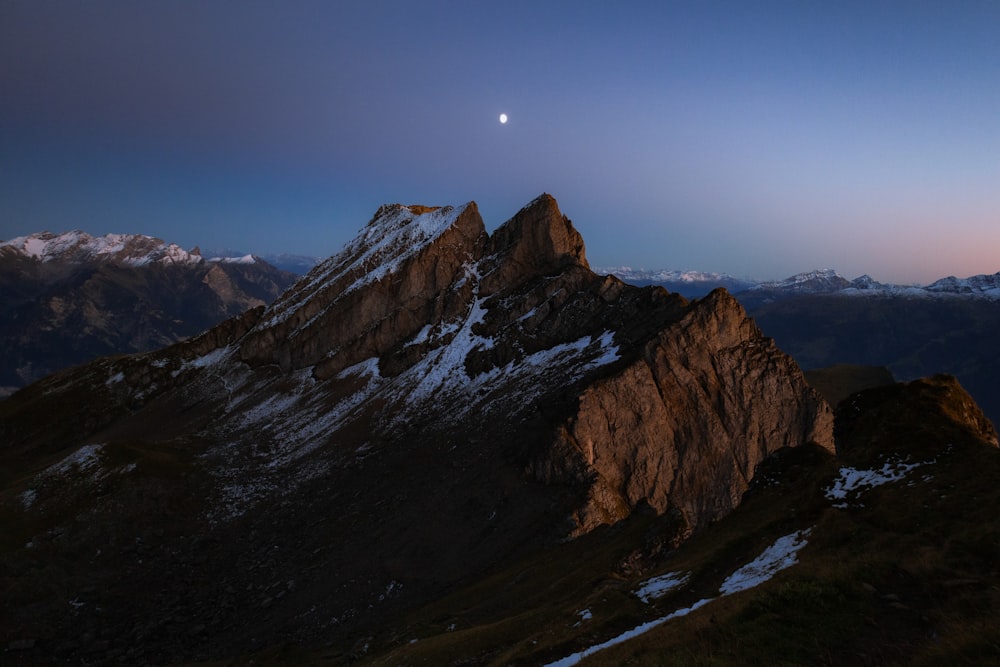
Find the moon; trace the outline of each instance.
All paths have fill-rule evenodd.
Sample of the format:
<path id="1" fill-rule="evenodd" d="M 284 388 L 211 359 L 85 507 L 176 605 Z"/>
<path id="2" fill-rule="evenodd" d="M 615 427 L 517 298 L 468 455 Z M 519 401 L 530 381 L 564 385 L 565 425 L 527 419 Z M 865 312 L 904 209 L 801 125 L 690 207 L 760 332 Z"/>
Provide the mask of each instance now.
<path id="1" fill-rule="evenodd" d="M 499 116 L 499 122 L 502 124 L 506 124 L 508 121 L 508 117 L 506 113 L 501 113 Z"/>

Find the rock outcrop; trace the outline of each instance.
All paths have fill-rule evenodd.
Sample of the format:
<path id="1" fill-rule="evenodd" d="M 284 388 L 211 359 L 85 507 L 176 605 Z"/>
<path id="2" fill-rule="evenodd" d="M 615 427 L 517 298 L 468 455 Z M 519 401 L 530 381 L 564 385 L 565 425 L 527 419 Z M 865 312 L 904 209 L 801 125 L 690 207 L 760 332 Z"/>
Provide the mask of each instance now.
<path id="1" fill-rule="evenodd" d="M 776 450 L 812 441 L 833 452 L 833 414 L 806 385 L 796 365 L 759 331 L 733 298 L 720 289 L 690 307 L 689 312 L 644 344 L 636 360 L 616 374 L 594 382 L 580 396 L 578 409 L 557 432 L 552 461 L 534 465 L 544 479 L 559 478 L 550 472 L 564 466 L 567 460 L 579 459 L 574 475 L 594 479 L 586 504 L 576 515 L 580 532 L 625 517 L 642 501 L 659 512 L 676 509 L 691 528 L 719 518 L 733 509 L 747 489 L 758 464 Z"/>
<path id="2" fill-rule="evenodd" d="M 140 536 L 150 550 L 122 581 L 106 581 L 113 591 L 169 584 L 178 614 L 214 629 L 193 648 L 166 634 L 138 661 L 235 655 L 249 635 L 312 642 L 377 626 L 388 613 L 432 598 L 450 583 L 476 575 L 506 558 L 625 518 L 639 506 L 678 515 L 685 535 L 735 508 L 763 458 L 780 449 L 812 442 L 833 450 L 832 411 L 806 383 L 799 368 L 762 335 L 737 302 L 722 290 L 694 303 L 656 287 L 636 288 L 589 270 L 582 238 L 549 195 L 542 195 L 489 235 L 474 203 L 446 207 L 384 206 L 343 251 L 319 265 L 268 308 L 254 310 L 189 342 L 142 356 L 109 359 L 61 374 L 0 404 L 0 441 L 10 443 L 0 462 L 18 465 L 16 494 L 28 494 L 34 507 L 56 507 L 60 500 L 32 474 L 84 446 L 97 464 L 117 466 L 100 476 L 109 490 L 99 504 L 103 526 L 112 527 L 142 499 L 173 492 L 166 528 Z M 171 535 L 195 536 L 217 546 L 197 579 L 170 576 L 187 564 L 169 559 Z M 267 596 L 267 614 L 244 614 L 238 623 L 207 616 L 211 608 L 261 609 L 257 582 L 296 580 L 295 590 Z M 130 596 L 117 609 L 122 619 L 143 615 L 143 601 Z M 76 541 L 92 553 L 107 536 L 95 528 Z M 182 457 L 169 484 L 155 463 Z M 58 415 L 55 425 L 38 426 L 42 414 Z"/>

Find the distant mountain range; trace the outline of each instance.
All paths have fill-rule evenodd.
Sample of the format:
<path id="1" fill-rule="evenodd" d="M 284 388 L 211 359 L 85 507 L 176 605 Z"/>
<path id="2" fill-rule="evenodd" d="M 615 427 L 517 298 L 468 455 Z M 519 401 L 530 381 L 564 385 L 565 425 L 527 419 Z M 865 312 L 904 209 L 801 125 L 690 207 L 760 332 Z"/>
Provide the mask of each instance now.
<path id="1" fill-rule="evenodd" d="M 690 298 L 698 298 L 721 286 L 740 297 L 742 301 L 752 302 L 772 300 L 800 294 L 838 294 L 846 296 L 948 297 L 955 296 L 1000 300 L 1000 272 L 992 275 L 977 275 L 966 278 L 946 277 L 925 286 L 881 283 L 866 274 L 852 280 L 847 279 L 832 269 L 815 270 L 794 275 L 780 281 L 756 281 L 727 274 L 689 271 L 633 269 L 629 267 L 609 267 L 594 269 L 600 273 L 612 274 L 633 285 L 659 285 Z"/>

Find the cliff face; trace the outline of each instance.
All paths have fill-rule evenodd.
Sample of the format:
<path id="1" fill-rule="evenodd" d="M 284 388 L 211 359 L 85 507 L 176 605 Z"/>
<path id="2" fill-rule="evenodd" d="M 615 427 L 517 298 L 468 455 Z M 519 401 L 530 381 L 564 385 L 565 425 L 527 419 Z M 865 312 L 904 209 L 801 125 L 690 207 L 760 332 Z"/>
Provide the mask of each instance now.
<path id="1" fill-rule="evenodd" d="M 265 320 L 240 347 L 241 359 L 253 365 L 276 362 L 286 371 L 319 364 L 318 374 L 328 377 L 364 359 L 380 355 L 429 324 L 433 325 L 453 315 L 469 298 L 459 285 L 464 275 L 464 266 L 482 256 L 488 238 L 474 202 L 460 207 L 382 206 L 366 227 L 343 251 L 317 266 L 270 308 Z"/>
<path id="2" fill-rule="evenodd" d="M 796 365 L 764 337 L 733 298 L 720 289 L 692 306 L 680 320 L 667 326 L 643 346 L 637 358 L 619 373 L 592 383 L 581 395 L 577 411 L 559 428 L 550 459 L 534 466 L 543 479 L 566 477 L 553 472 L 572 460 L 576 478 L 595 478 L 585 506 L 577 513 L 578 531 L 586 531 L 599 524 L 622 519 L 643 500 L 660 513 L 675 507 L 691 529 L 717 519 L 732 510 L 746 491 L 759 462 L 779 449 L 812 441 L 833 452 L 833 413 L 807 385 Z"/>
<path id="3" fill-rule="evenodd" d="M 84 511 L 76 500 L 63 508 L 56 487 L 36 475 L 60 457 L 101 450 L 94 465 L 116 465 L 100 478 L 110 489 L 99 504 L 104 521 L 73 539 L 92 553 L 130 513 L 172 508 L 157 531 L 142 529 L 142 542 L 154 549 L 120 581 L 104 582 L 114 590 L 149 589 L 169 580 L 176 613 L 198 619 L 218 608 L 261 609 L 256 581 L 298 581 L 280 599 L 267 595 L 268 614 L 223 621 L 205 617 L 207 655 L 235 655 L 248 632 L 306 642 L 358 632 L 518 553 L 625 518 L 640 505 L 681 516 L 684 536 L 735 507 L 762 459 L 780 448 L 814 442 L 833 450 L 831 409 L 805 384 L 801 371 L 759 331 L 732 297 L 721 290 L 693 303 L 659 288 L 635 288 L 589 271 L 582 239 L 551 197 L 543 194 L 489 236 L 473 202 L 459 207 L 385 206 L 342 252 L 319 265 L 268 308 L 251 311 L 193 340 L 146 355 L 106 360 L 57 375 L 0 403 L 0 442 L 10 443 L 0 456 L 7 469 L 18 470 L 10 496 L 28 493 L 34 509 L 60 507 L 69 514 Z M 172 535 L 197 536 L 216 546 L 195 577 L 172 577 L 191 565 L 166 556 L 177 551 Z M 154 661 L 195 655 L 183 640 L 167 634 L 145 658 Z M 133 595 L 120 606 L 122 636 L 130 636 L 129 619 L 148 612 Z M 185 473 L 165 482 L 160 462 L 178 457 Z"/>

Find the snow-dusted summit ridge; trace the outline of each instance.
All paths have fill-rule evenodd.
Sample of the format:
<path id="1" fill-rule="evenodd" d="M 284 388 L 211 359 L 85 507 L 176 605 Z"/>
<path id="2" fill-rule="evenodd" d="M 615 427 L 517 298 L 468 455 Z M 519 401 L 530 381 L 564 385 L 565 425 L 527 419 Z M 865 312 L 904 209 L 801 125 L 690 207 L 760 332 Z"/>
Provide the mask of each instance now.
<path id="1" fill-rule="evenodd" d="M 316 266 L 299 284 L 272 305 L 268 313 L 268 325 L 272 326 L 284 320 L 324 287 L 340 283 L 349 277 L 356 276 L 349 283 L 338 286 L 342 295 L 383 279 L 397 270 L 402 262 L 423 250 L 448 229 L 469 206 L 474 204 L 470 202 L 460 206 L 431 207 L 415 205 L 390 204 L 381 206 L 363 229 L 339 252 Z"/>

